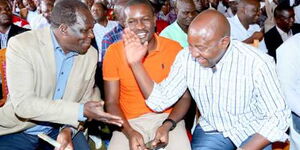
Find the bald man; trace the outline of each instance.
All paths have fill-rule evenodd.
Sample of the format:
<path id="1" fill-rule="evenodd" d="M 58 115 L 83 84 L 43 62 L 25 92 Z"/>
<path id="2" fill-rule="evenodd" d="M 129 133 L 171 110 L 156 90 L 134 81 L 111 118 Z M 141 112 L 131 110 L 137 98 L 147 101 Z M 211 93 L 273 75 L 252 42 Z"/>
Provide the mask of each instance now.
<path id="1" fill-rule="evenodd" d="M 191 0 L 177 0 L 176 3 L 177 20 L 173 23 L 165 28 L 159 35 L 173 40 L 178 42 L 183 47 L 187 47 L 188 45 L 187 38 L 187 34 L 188 28 L 193 19 L 195 18 L 198 13 L 197 13 L 195 5 L 193 1 Z"/>
<path id="2" fill-rule="evenodd" d="M 288 123 L 291 113 L 287 107 L 283 99 L 275 69 L 274 61 L 267 55 L 262 53 L 255 48 L 239 41 L 230 39 L 230 26 L 226 18 L 220 13 L 214 10 L 207 10 L 198 15 L 191 24 L 188 31 L 188 37 L 189 47 L 179 52 L 172 66 L 171 71 L 166 79 L 159 83 L 153 82 L 149 77 L 142 64 L 142 57 L 146 54 L 145 45 L 140 45 L 133 40 L 128 42 L 125 50 L 127 59 L 146 100 L 146 104 L 154 111 L 160 112 L 173 105 L 182 95 L 187 88 L 189 89 L 193 98 L 196 102 L 201 114 L 198 124 L 193 134 L 192 150 L 233 150 L 237 149 L 252 150 L 271 149 L 270 142 L 283 141 L 288 137 L 285 132 L 288 127 Z"/>
<path id="3" fill-rule="evenodd" d="M 234 17 L 228 18 L 231 28 L 231 37 L 238 40 L 242 41 L 246 43 L 251 44 L 253 43 L 254 39 L 262 40 L 263 38 L 263 32 L 259 31 L 261 30 L 258 24 L 256 24 L 260 14 L 260 4 L 258 0 L 241 0 L 239 4 L 238 3 L 237 13 Z"/>

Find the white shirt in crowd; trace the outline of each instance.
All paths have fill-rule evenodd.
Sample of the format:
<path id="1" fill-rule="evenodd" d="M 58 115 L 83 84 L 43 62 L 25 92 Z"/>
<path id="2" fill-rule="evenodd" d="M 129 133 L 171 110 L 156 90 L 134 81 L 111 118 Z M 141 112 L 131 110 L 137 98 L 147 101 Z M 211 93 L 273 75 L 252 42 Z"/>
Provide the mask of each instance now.
<path id="1" fill-rule="evenodd" d="M 101 52 L 102 44 L 102 40 L 105 34 L 109 32 L 115 27 L 119 24 L 118 23 L 117 21 L 108 21 L 107 26 L 105 27 L 101 25 L 98 23 L 95 24 L 93 30 L 95 37 L 96 43 L 98 47 L 98 49 L 101 49 L 97 52 L 99 52 L 99 56 L 103 56 L 101 54 L 102 50 Z M 103 58 L 99 57 L 99 62 L 103 61 L 101 59 Z"/>
<path id="2" fill-rule="evenodd" d="M 283 43 L 276 51 L 277 63 L 277 69 L 280 81 L 281 81 L 282 87 L 285 93 L 286 100 L 292 111 L 296 113 L 296 114 L 300 116 L 300 105 L 299 101 L 300 93 L 300 53 L 299 49 L 300 47 L 300 34 L 296 34 Z"/>
<path id="3" fill-rule="evenodd" d="M 285 104 L 275 69 L 275 64 L 273 59 L 269 56 L 259 51 L 255 48 L 249 45 L 236 40 L 232 40 L 226 52 L 216 66 L 215 70 L 202 67 L 198 61 L 193 58 L 187 48 L 179 52 L 167 78 L 159 84 L 155 83 L 152 92 L 145 103 L 154 111 L 162 111 L 171 106 L 180 98 L 187 88 L 188 88 L 192 96 L 196 103 L 201 115 L 199 122 L 204 131 L 217 131 L 223 133 L 224 137 L 229 137 L 236 146 L 238 146 L 251 135 L 258 133 L 272 142 L 277 141 L 285 141 L 288 137 L 285 132 L 289 124 L 290 111 Z"/>
<path id="4" fill-rule="evenodd" d="M 27 18 L 26 19 L 30 25 L 31 26 L 35 23 L 33 22 L 35 18 L 39 15 L 37 10 L 35 11 L 30 11 L 28 10 Z"/>
<path id="5" fill-rule="evenodd" d="M 31 29 L 38 29 L 46 27 L 50 27 L 50 25 L 45 17 L 42 16 L 42 14 L 38 14 L 40 15 L 36 16 L 32 22 L 33 22 L 31 25 Z"/>
<path id="6" fill-rule="evenodd" d="M 249 25 L 249 28 L 247 29 L 243 26 L 239 19 L 237 15 L 233 16 L 235 17 L 227 18 L 230 24 L 231 38 L 231 39 L 236 40 L 243 41 L 247 39 L 253 35 L 253 33 L 262 31 L 258 24 L 253 24 Z M 267 53 L 267 49 L 264 43 L 264 40 L 262 40 L 259 45 L 259 48 L 262 52 Z"/>

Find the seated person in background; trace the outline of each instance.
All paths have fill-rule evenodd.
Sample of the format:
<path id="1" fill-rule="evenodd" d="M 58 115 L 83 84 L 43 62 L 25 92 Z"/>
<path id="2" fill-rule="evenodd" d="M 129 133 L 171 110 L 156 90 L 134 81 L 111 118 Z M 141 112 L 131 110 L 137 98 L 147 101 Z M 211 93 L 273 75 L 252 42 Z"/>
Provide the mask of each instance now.
<path id="1" fill-rule="evenodd" d="M 187 31 L 190 24 L 195 17 L 196 17 L 197 13 L 195 5 L 192 0 L 177 0 L 176 3 L 177 20 L 173 23 L 165 28 L 159 35 L 173 40 L 179 42 L 182 47 L 186 47 L 188 46 L 187 37 Z"/>
<path id="2" fill-rule="evenodd" d="M 294 20 L 295 15 L 293 7 L 287 5 L 281 4 L 280 4 L 275 8 L 274 13 L 274 17 L 276 25 L 272 28 L 264 35 L 264 39 L 266 46 L 268 50 L 268 54 L 273 57 L 276 62 L 276 49 L 285 41 L 292 36 L 300 32 L 300 24 L 296 24 L 294 23 L 295 19 Z"/>
<path id="3" fill-rule="evenodd" d="M 88 119 L 93 119 L 115 124 L 121 126 L 122 121 L 119 117 L 103 112 L 103 102 L 99 101 L 100 97 L 98 89 L 94 87 L 94 77 L 97 61 L 97 52 L 94 48 L 90 47 L 90 41 L 94 36 L 92 30 L 94 21 L 87 7 L 83 3 L 73 0 L 60 0 L 53 9 L 51 20 L 51 28 L 46 28 L 39 30 L 30 31 L 11 38 L 8 44 L 6 55 L 7 61 L 7 83 L 9 91 L 8 99 L 5 105 L 0 108 L 0 150 L 14 150 L 53 149 L 50 145 L 45 143 L 37 137 L 37 134 L 43 133 L 58 141 L 61 145 L 61 149 L 68 147 L 80 150 L 84 150 L 89 149 L 82 132 L 73 133 L 74 138 L 72 138 L 72 133 L 78 125 Z"/>
<path id="4" fill-rule="evenodd" d="M 40 3 L 40 9 L 41 13 L 34 19 L 32 24 L 31 25 L 31 29 L 37 29 L 47 27 L 49 27 L 51 22 L 50 23 L 51 14 L 54 4 L 55 0 L 41 0 Z"/>
<path id="5" fill-rule="evenodd" d="M 143 64 L 145 55 L 149 55 L 147 48 L 143 45 L 138 43 L 139 39 L 129 38 L 124 38 L 125 44 L 125 54 L 130 67 L 139 86 L 146 100 L 146 104 L 153 110 L 159 112 L 164 110 L 175 104 L 188 88 L 193 98 L 196 102 L 201 115 L 197 126 L 193 134 L 192 145 L 192 150 L 237 150 L 271 150 L 271 142 L 280 141 L 284 141 L 289 137 L 286 133 L 289 123 L 291 113 L 284 101 L 277 76 L 273 59 L 269 56 L 259 51 L 254 47 L 239 41 L 230 39 L 230 26 L 226 18 L 220 12 L 213 10 L 207 10 L 199 14 L 192 22 L 188 31 L 188 35 L 189 47 L 179 52 L 172 66 L 170 73 L 163 81 L 159 83 L 151 79 Z"/>
<path id="6" fill-rule="evenodd" d="M 109 145 L 108 150 L 145 150 L 145 143 L 154 140 L 162 144 L 167 145 L 165 150 L 191 150 L 190 143 L 186 133 L 185 124 L 182 119 L 189 108 L 191 100 L 187 90 L 184 95 L 172 109 L 168 109 L 162 113 L 156 113 L 152 111 L 146 106 L 144 98 L 124 55 L 124 49 L 128 48 L 127 41 L 119 41 L 109 47 L 105 56 L 103 64 L 103 75 L 104 77 L 106 108 L 108 112 L 122 117 L 124 121 L 123 128 L 119 131 L 114 131 Z M 155 35 L 155 15 L 151 5 L 147 0 L 130 0 L 124 9 L 125 23 L 126 28 L 123 35 L 127 39 L 139 39 L 138 44 L 143 46 L 147 51 L 148 55 L 143 58 L 143 65 L 153 80 L 160 82 L 168 75 L 171 65 L 177 54 L 182 48 L 177 42 Z M 135 51 L 140 51 L 139 47 Z"/>
<path id="7" fill-rule="evenodd" d="M 21 9 L 20 12 L 20 16 L 24 19 L 26 19 L 29 23 L 31 27 L 33 24 L 33 20 L 37 17 L 39 13 L 37 9 L 37 7 L 33 1 L 34 0 L 23 0 L 23 5 L 24 3 L 25 8 Z"/>
<path id="8" fill-rule="evenodd" d="M 229 24 L 230 22 L 231 34 L 231 38 L 237 40 L 242 41 L 246 43 L 251 44 L 254 42 L 254 39 L 262 40 L 263 38 L 263 33 L 260 28 L 258 24 L 256 24 L 258 18 L 260 13 L 260 5 L 259 1 L 255 0 L 241 0 L 239 4 L 238 3 L 237 13 L 234 17 L 228 18 Z"/>
<path id="9" fill-rule="evenodd" d="M 17 26 L 13 24 L 12 20 L 13 18 L 13 16 L 11 8 L 7 1 L 8 0 L 1 0 L 0 3 L 0 32 L 1 42 L 0 49 L 5 48 L 7 47 L 7 43 L 10 38 L 18 34 L 28 30 Z"/>

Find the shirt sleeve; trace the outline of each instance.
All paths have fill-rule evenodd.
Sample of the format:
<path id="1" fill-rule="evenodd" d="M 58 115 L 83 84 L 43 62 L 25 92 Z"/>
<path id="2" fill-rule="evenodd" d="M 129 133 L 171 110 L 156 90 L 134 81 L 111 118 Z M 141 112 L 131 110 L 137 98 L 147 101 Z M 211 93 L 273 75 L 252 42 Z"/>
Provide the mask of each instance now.
<path id="1" fill-rule="evenodd" d="M 256 68 L 254 74 L 255 80 L 254 82 L 256 90 L 256 95 L 254 95 L 257 102 L 256 106 L 261 113 L 261 117 L 257 119 L 262 120 L 261 128 L 257 129 L 257 133 L 267 138 L 270 142 L 281 141 L 285 141 L 289 136 L 285 133 L 290 123 L 291 113 L 286 104 L 283 98 L 283 94 L 280 88 L 278 77 L 275 70 L 275 65 L 274 60 L 268 57 L 266 61 L 259 64 Z"/>
<path id="2" fill-rule="evenodd" d="M 83 122 L 88 118 L 84 117 L 84 104 L 80 104 L 79 108 L 78 119 L 79 121 Z"/>
<path id="3" fill-rule="evenodd" d="M 160 112 L 163 111 L 171 106 L 179 100 L 179 99 L 183 94 L 187 88 L 185 63 L 187 60 L 187 58 L 185 58 L 185 54 L 187 50 L 183 50 L 178 53 L 178 54 L 171 68 L 171 70 L 167 78 L 161 82 L 159 83 L 154 83 L 154 86 L 152 91 L 150 95 L 146 101 L 146 104 L 154 111 Z"/>
<path id="4" fill-rule="evenodd" d="M 292 111 L 296 113 L 298 115 L 300 115 L 300 99 L 299 101 L 300 95 L 300 76 L 299 63 L 300 65 L 299 58 L 300 55 L 299 50 L 299 45 L 296 44 L 300 42 L 299 41 L 295 41 L 291 42 L 289 40 L 285 43 L 284 43 L 276 50 L 277 54 L 277 69 L 279 78 L 288 104 Z"/>
<path id="5" fill-rule="evenodd" d="M 103 64 L 103 79 L 106 80 L 119 80 L 119 74 L 118 70 L 117 61 L 121 59 L 116 57 L 118 57 L 117 53 L 118 48 L 115 43 L 108 48 L 107 52 L 104 57 Z"/>

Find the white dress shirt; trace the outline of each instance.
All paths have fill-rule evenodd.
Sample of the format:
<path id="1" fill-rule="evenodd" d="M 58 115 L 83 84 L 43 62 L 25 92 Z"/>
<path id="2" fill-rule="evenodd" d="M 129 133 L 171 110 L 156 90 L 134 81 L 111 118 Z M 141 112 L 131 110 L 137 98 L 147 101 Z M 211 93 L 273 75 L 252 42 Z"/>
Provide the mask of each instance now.
<path id="1" fill-rule="evenodd" d="M 296 34 L 283 43 L 276 51 L 277 63 L 277 69 L 280 81 L 282 85 L 286 99 L 286 100 L 292 111 L 296 113 L 298 115 L 300 115 L 300 62 L 300 48 L 300 34 Z"/>
<path id="2" fill-rule="evenodd" d="M 38 29 L 43 28 L 51 26 L 50 25 L 45 17 L 42 16 L 42 14 L 40 14 L 34 18 L 31 25 L 31 29 Z"/>
<path id="3" fill-rule="evenodd" d="M 257 24 L 253 24 L 249 25 L 249 28 L 247 29 L 243 26 L 239 19 L 237 15 L 233 16 L 235 17 L 227 18 L 230 24 L 231 34 L 231 38 L 236 40 L 243 41 L 252 36 L 254 32 L 258 32 L 262 29 Z"/>
<path id="4" fill-rule="evenodd" d="M 235 40 L 232 40 L 230 45 L 221 60 L 216 65 L 216 70 L 203 67 L 192 57 L 187 48 L 179 52 L 168 76 L 165 80 L 158 84 L 155 83 L 152 92 L 146 102 L 149 107 L 155 111 L 162 111 L 171 106 L 181 97 L 187 88 L 188 88 L 192 96 L 196 103 L 201 115 L 199 122 L 204 131 L 212 131 L 216 130 L 222 133 L 225 137 L 229 137 L 236 146 L 238 146 L 251 135 L 258 133 L 272 142 L 277 141 L 283 141 L 288 137 L 285 132 L 289 124 L 290 111 L 287 107 L 284 100 L 280 89 L 273 59 L 269 56 L 259 51 L 255 48 L 251 46 Z"/>
<path id="5" fill-rule="evenodd" d="M 108 21 L 107 25 L 106 27 L 101 25 L 102 24 L 96 23 L 94 26 L 93 30 L 95 37 L 96 43 L 98 47 L 98 49 L 101 49 L 102 47 L 102 40 L 105 34 L 109 32 L 115 27 L 119 24 L 118 23 L 117 21 Z M 103 51 L 99 50 L 98 53 L 99 51 L 99 56 L 102 56 L 101 53 Z M 99 57 L 99 62 L 102 62 L 101 57 Z"/>
<path id="6" fill-rule="evenodd" d="M 236 40 L 243 41 L 247 39 L 252 36 L 255 32 L 260 32 L 261 30 L 261 29 L 258 24 L 253 24 L 249 25 L 249 28 L 247 29 L 243 26 L 239 19 L 237 15 L 233 16 L 235 17 L 227 18 L 230 24 L 231 38 L 231 39 Z M 262 40 L 259 44 L 258 46 L 261 51 L 265 53 L 268 51 L 265 45 Z"/>
<path id="7" fill-rule="evenodd" d="M 291 30 L 287 33 L 283 31 L 276 25 L 276 28 L 280 35 L 283 41 L 286 41 L 289 37 L 293 36 L 292 30 Z"/>

